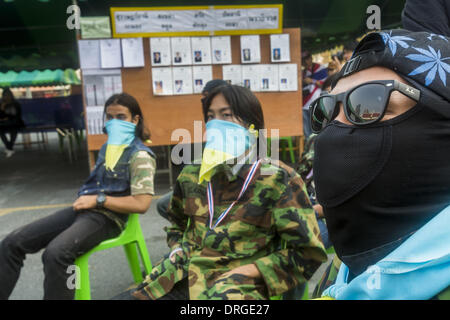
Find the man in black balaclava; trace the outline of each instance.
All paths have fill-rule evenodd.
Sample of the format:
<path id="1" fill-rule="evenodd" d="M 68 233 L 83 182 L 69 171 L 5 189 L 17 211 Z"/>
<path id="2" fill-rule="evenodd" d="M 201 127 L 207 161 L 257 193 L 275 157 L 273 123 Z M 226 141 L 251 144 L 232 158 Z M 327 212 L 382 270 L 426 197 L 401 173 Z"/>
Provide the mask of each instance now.
<path id="1" fill-rule="evenodd" d="M 323 206 L 330 237 L 338 257 L 349 269 L 349 281 L 358 276 L 397 248 L 418 230 L 450 204 L 450 84 L 450 39 L 444 36 L 423 32 L 412 32 L 402 29 L 372 33 L 365 37 L 356 48 L 351 59 L 341 70 L 329 97 L 321 97 L 320 102 L 312 104 L 312 128 L 319 133 L 315 143 L 314 176 L 318 202 Z"/>

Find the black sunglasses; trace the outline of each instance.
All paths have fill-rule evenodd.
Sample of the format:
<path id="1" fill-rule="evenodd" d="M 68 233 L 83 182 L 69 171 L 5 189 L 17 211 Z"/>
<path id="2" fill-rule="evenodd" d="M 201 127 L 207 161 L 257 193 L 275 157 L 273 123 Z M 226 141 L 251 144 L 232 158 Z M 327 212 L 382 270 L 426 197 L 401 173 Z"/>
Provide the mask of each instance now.
<path id="1" fill-rule="evenodd" d="M 336 118 L 339 112 L 338 102 L 342 102 L 344 109 L 344 113 L 348 121 L 355 125 L 364 125 L 371 124 L 378 121 L 384 116 L 389 100 L 391 92 L 396 90 L 418 102 L 420 95 L 420 90 L 395 80 L 377 80 L 363 83 L 345 92 L 340 93 L 336 95 L 324 94 L 312 102 L 310 106 L 310 112 L 311 128 L 314 133 L 319 133 L 330 122 Z"/>

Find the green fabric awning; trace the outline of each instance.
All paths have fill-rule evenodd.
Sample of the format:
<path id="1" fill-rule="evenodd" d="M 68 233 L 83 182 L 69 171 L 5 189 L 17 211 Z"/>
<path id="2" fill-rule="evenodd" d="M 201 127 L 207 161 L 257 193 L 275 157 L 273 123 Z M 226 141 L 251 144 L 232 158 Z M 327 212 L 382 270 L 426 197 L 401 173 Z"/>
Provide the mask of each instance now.
<path id="1" fill-rule="evenodd" d="M 17 87 L 38 86 L 59 85 L 63 85 L 82 84 L 76 73 L 74 69 L 69 69 L 63 70 L 59 69 L 51 71 L 53 70 L 48 70 L 39 71 L 37 70 L 29 72 L 30 71 L 23 71 L 19 72 L 9 71 L 5 73 L 0 73 L 0 87 Z"/>

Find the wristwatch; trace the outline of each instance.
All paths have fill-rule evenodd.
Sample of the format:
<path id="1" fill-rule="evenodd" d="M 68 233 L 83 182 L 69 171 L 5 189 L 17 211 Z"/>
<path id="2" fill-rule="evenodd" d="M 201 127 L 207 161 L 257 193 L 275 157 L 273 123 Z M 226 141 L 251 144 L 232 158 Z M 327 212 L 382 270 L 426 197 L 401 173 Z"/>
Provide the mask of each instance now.
<path id="1" fill-rule="evenodd" d="M 97 196 L 96 202 L 97 204 L 97 208 L 103 208 L 103 206 L 106 200 L 106 195 L 103 193 L 99 193 Z"/>

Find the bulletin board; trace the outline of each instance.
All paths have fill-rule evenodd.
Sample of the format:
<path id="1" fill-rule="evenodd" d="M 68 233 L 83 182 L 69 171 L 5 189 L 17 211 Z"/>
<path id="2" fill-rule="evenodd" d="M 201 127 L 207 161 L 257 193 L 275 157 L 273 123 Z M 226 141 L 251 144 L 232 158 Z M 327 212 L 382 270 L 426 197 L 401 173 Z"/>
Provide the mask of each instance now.
<path id="1" fill-rule="evenodd" d="M 151 146 L 176 145 L 179 141 L 171 141 L 172 131 L 181 128 L 188 130 L 194 140 L 194 120 L 203 120 L 200 94 L 168 96 L 153 96 L 149 38 L 143 38 L 143 43 L 145 62 L 145 66 L 138 68 L 122 68 L 122 83 L 123 91 L 135 97 L 139 103 L 143 113 L 145 124 L 151 133 Z M 266 128 L 270 137 L 270 129 L 279 129 L 280 137 L 294 136 L 298 137 L 303 135 L 302 118 L 301 61 L 300 32 L 299 28 L 282 29 L 282 33 L 289 34 L 291 63 L 297 64 L 298 72 L 298 90 L 283 92 L 254 92 L 259 100 L 263 110 Z M 87 131 L 87 141 L 90 160 L 92 164 L 92 153 L 100 149 L 107 139 L 107 135 L 91 135 Z M 261 64 L 270 64 L 270 34 L 261 34 L 260 38 L 261 56 Z M 240 47 L 240 35 L 231 35 L 232 64 L 241 64 Z M 213 79 L 222 79 L 222 65 L 212 64 Z"/>

